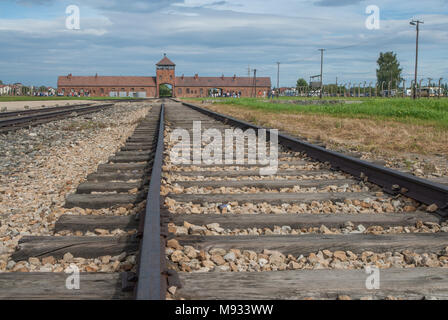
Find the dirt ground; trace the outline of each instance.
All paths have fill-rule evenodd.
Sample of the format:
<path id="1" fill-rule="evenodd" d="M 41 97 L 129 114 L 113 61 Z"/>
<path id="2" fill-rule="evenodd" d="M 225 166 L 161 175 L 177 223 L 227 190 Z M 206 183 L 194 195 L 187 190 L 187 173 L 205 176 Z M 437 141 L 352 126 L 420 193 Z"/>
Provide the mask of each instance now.
<path id="1" fill-rule="evenodd" d="M 323 144 L 329 149 L 347 154 L 405 172 L 446 184 L 448 184 L 448 132 L 428 126 L 408 124 L 392 121 L 386 121 L 347 118 L 343 119 L 324 115 L 281 113 L 250 110 L 239 106 L 235 106 L 205 103 L 201 104 L 196 101 L 190 101 L 206 108 L 266 127 L 276 128 L 285 133 L 308 141 L 315 144 Z"/>
<path id="2" fill-rule="evenodd" d="M 24 101 L 4 102 L 0 102 L 0 110 L 6 107 L 8 109 L 5 111 L 16 111 L 25 110 L 27 106 L 29 109 L 42 109 L 44 105 L 46 108 L 50 107 L 70 105 L 87 104 L 94 103 L 96 102 L 81 100 L 58 100 L 56 101 Z"/>

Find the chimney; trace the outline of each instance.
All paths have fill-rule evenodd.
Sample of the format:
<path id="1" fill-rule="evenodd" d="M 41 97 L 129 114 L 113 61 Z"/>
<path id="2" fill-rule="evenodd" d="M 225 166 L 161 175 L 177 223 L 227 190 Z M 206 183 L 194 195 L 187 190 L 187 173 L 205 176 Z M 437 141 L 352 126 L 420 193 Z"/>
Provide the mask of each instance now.
<path id="1" fill-rule="evenodd" d="M 183 73 L 181 79 L 184 80 L 184 75 Z"/>
<path id="2" fill-rule="evenodd" d="M 95 78 L 98 78 L 98 73 L 96 73 Z"/>
<path id="3" fill-rule="evenodd" d="M 197 80 L 198 80 L 198 74 L 195 74 L 194 79 Z"/>
<path id="4" fill-rule="evenodd" d="M 236 74 L 234 74 L 233 79 L 235 82 L 236 78 Z"/>
<path id="5" fill-rule="evenodd" d="M 221 79 L 224 80 L 224 74 L 222 74 Z"/>
<path id="6" fill-rule="evenodd" d="M 71 73 L 69 74 L 68 74 L 67 78 L 70 79 L 71 79 L 72 75 Z"/>

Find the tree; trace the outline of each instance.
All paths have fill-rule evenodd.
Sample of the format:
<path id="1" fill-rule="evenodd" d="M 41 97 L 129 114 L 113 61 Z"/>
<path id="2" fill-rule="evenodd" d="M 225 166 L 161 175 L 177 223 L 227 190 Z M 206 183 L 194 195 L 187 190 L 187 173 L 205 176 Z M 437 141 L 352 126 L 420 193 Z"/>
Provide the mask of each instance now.
<path id="1" fill-rule="evenodd" d="M 0 85 L 3 85 L 3 83 L 1 79 L 0 81 Z"/>
<path id="2" fill-rule="evenodd" d="M 296 87 L 299 89 L 299 88 L 304 87 L 308 87 L 308 84 L 306 80 L 302 78 L 298 79 Z"/>
<path id="3" fill-rule="evenodd" d="M 396 88 L 399 81 L 401 82 L 401 77 L 402 69 L 400 68 L 400 64 L 397 59 L 397 55 L 393 52 L 389 52 L 383 53 L 381 51 L 379 58 L 377 62 L 379 68 L 376 70 L 377 74 L 377 80 L 380 87 L 382 82 L 384 82 L 384 89 L 388 88 L 389 82 L 391 82 L 391 88 Z"/>
<path id="4" fill-rule="evenodd" d="M 161 84 L 163 85 L 160 85 L 159 94 L 160 97 L 172 97 L 172 89 L 166 85 L 165 84 Z"/>

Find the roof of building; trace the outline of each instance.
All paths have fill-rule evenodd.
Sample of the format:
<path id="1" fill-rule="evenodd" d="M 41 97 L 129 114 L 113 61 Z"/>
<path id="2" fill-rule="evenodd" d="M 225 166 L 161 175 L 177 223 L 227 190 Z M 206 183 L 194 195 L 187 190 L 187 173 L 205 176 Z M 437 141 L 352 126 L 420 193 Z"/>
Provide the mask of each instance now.
<path id="1" fill-rule="evenodd" d="M 155 77 L 133 76 L 75 76 L 69 75 L 67 76 L 62 76 L 58 78 L 58 86 L 71 86 L 75 87 L 92 86 L 101 86 L 105 87 L 124 86 L 147 87 L 156 87 Z"/>
<path id="2" fill-rule="evenodd" d="M 222 87 L 252 87 L 254 84 L 253 78 L 245 77 L 183 77 L 176 77 L 176 86 L 185 87 L 185 86 L 194 87 L 194 86 L 211 87 L 212 86 L 217 88 Z M 261 77 L 257 79 L 256 84 L 260 87 L 271 87 L 271 81 L 270 77 Z"/>
<path id="3" fill-rule="evenodd" d="M 155 65 L 160 66 L 175 66 L 175 65 L 170 59 L 166 57 L 166 54 L 164 54 L 164 58 Z"/>

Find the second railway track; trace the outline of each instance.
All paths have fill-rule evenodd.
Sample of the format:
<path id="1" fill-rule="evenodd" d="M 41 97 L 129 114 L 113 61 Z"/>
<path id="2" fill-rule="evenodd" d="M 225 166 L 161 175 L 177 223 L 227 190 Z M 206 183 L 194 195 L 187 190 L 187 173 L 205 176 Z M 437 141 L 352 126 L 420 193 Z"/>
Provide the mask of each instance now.
<path id="1" fill-rule="evenodd" d="M 8 132 L 42 124 L 48 122 L 87 114 L 101 111 L 114 105 L 112 102 L 107 104 L 90 105 L 79 105 L 59 107 L 37 110 L 29 110 L 5 113 L 0 113 L 0 133 Z"/>
<path id="2" fill-rule="evenodd" d="M 14 261 L 49 262 L 48 257 L 64 262 L 93 263 L 83 267 L 80 290 L 72 291 L 65 289 L 65 273 L 0 274 L 0 298 L 158 299 L 413 299 L 448 298 L 448 225 L 446 221 L 448 194 L 447 187 L 363 162 L 280 135 L 279 164 L 278 172 L 272 176 L 259 176 L 260 165 L 239 164 L 172 164 L 171 152 L 175 142 L 169 139 L 175 129 L 183 129 L 193 137 L 193 121 L 201 121 L 202 129 L 215 129 L 220 133 L 236 127 L 257 129 L 250 125 L 195 106 L 167 100 L 163 106 L 154 107 L 123 148 L 84 183 L 78 187 L 77 193 L 67 198 L 66 206 L 72 208 L 76 214 L 62 216 L 56 225 L 55 237 L 24 237 L 13 257 Z M 375 272 L 366 275 L 365 267 L 379 268 L 379 279 Z M 95 260 L 102 260 L 107 267 L 95 267 Z M 102 208 L 110 208 L 110 215 L 101 214 Z M 189 154 L 203 151 L 193 147 Z M 367 284 L 367 279 L 373 279 L 371 289 Z M 122 215 L 128 208 L 131 215 Z"/>

